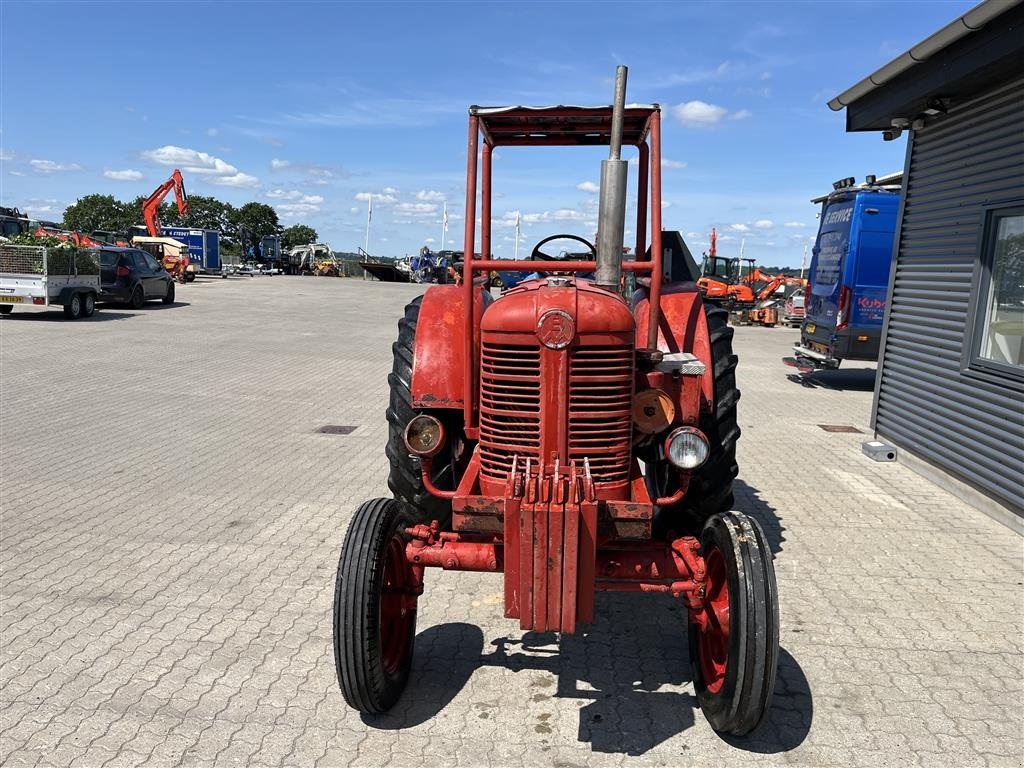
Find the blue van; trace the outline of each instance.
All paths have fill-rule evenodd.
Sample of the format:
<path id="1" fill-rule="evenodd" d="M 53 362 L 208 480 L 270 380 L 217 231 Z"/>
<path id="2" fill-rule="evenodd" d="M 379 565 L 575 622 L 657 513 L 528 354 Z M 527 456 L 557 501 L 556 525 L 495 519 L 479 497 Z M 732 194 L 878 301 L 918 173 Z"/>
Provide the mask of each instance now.
<path id="1" fill-rule="evenodd" d="M 900 200 L 899 173 L 878 182 L 870 175 L 865 184 L 856 187 L 852 178 L 837 181 L 831 194 L 813 201 L 821 203 L 820 225 L 811 261 L 800 342 L 793 347 L 800 368 L 837 368 L 843 360 L 875 361 L 878 357 Z"/>

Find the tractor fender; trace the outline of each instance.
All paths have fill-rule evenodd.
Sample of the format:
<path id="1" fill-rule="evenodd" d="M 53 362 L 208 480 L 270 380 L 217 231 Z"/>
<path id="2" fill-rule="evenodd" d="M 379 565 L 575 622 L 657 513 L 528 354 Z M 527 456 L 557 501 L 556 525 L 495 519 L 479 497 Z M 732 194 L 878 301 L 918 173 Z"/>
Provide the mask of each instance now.
<path id="1" fill-rule="evenodd" d="M 664 352 L 689 352 L 704 363 L 705 369 L 701 384 L 701 400 L 710 407 L 714 407 L 714 370 L 704 302 L 694 282 L 664 284 L 660 299 L 658 349 Z M 633 310 L 636 323 L 637 347 L 647 347 L 649 312 L 649 302 L 646 290 L 640 289 L 633 295 Z"/>
<path id="2" fill-rule="evenodd" d="M 473 361 L 465 359 L 466 324 L 469 320 L 463 287 L 454 285 L 435 285 L 427 289 L 421 302 L 414 345 L 414 356 L 411 386 L 412 403 L 415 408 L 463 409 L 465 400 L 465 369 Z M 490 292 L 483 288 L 474 303 L 475 312 L 473 349 L 478 348 L 480 319 L 485 308 L 492 300 Z"/>

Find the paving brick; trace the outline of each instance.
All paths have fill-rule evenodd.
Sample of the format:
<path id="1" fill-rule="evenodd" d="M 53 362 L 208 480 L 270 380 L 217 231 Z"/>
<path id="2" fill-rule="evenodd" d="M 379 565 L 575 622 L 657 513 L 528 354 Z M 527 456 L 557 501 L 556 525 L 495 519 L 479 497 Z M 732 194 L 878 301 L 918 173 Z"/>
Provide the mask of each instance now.
<path id="1" fill-rule="evenodd" d="M 418 288 L 351 280 L 279 277 L 200 281 L 181 288 L 179 306 L 101 310 L 96 320 L 67 323 L 20 310 L 0 320 L 0 468 L 3 480 L 0 502 L 0 763 L 7 765 L 424 765 L 690 766 L 694 765 L 1015 766 L 1024 761 L 1022 686 L 1024 679 L 1021 539 L 898 464 L 876 464 L 859 453 L 867 435 L 874 367 L 856 364 L 800 385 L 781 362 L 797 332 L 783 329 L 738 328 L 741 441 L 735 505 L 760 519 L 775 552 L 782 608 L 782 653 L 775 702 L 765 728 L 745 741 L 723 741 L 695 708 L 685 641 L 685 616 L 676 603 L 656 596 L 600 595 L 595 625 L 558 645 L 522 631 L 501 616 L 501 577 L 431 572 L 420 604 L 417 649 L 408 692 L 389 715 L 365 719 L 345 708 L 333 673 L 330 601 L 338 552 L 351 511 L 364 499 L 386 494 L 385 425 L 386 379 L 397 318 Z M 356 426 L 347 437 L 314 433 L 324 423 Z M 852 424 L 866 434 L 823 433 L 821 423 Z"/>

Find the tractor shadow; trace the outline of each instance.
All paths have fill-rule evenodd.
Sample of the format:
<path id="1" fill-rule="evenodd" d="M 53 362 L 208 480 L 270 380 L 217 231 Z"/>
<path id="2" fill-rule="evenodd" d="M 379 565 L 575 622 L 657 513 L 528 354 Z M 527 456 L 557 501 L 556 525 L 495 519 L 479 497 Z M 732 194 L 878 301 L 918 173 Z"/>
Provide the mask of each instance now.
<path id="1" fill-rule="evenodd" d="M 479 668 L 489 666 L 529 675 L 528 692 L 511 695 L 531 697 L 523 709 L 530 709 L 556 698 L 580 701 L 577 741 L 590 744 L 592 752 L 638 756 L 689 730 L 700 716 L 693 693 L 663 689 L 686 685 L 692 679 L 687 648 L 685 608 L 658 595 L 601 593 L 597 596 L 596 621 L 578 634 L 559 638 L 553 633 L 513 633 L 490 642 L 491 651 L 485 653 L 483 633 L 478 627 L 463 623 L 439 624 L 418 634 L 415 654 L 408 690 L 390 714 L 362 717 L 365 723 L 376 728 L 391 730 L 413 727 L 431 719 L 454 700 Z M 814 715 L 809 683 L 798 662 L 782 648 L 772 707 L 765 723 L 751 736 L 723 739 L 736 749 L 760 753 L 780 753 L 794 749 L 806 739 Z M 537 739 L 546 740 L 555 727 L 543 719 L 532 725 Z M 480 717 L 495 716 L 485 710 L 489 705 L 477 702 Z"/>
<path id="2" fill-rule="evenodd" d="M 776 509 L 763 499 L 759 490 L 740 479 L 736 479 L 733 484 L 734 500 L 733 509 L 743 512 L 755 519 L 761 526 L 773 555 L 777 555 L 782 550 L 785 539 L 785 528 L 782 524 Z"/>
<path id="3" fill-rule="evenodd" d="M 856 369 L 830 370 L 819 370 L 803 374 L 793 373 L 787 374 L 786 378 L 790 381 L 810 389 L 827 389 L 837 391 L 874 392 L 877 370 L 873 368 L 858 368 Z"/>

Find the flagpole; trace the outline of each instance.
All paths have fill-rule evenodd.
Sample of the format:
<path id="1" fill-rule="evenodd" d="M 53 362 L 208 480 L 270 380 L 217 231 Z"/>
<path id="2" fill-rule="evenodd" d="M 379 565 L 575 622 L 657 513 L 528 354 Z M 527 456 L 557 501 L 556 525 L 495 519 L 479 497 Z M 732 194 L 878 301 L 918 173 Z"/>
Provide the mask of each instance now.
<path id="1" fill-rule="evenodd" d="M 368 198 L 368 210 L 365 241 L 364 252 L 369 255 L 370 226 L 372 218 L 372 194 L 370 194 Z"/>
<path id="2" fill-rule="evenodd" d="M 443 251 L 445 244 L 445 236 L 447 229 L 448 223 L 447 202 L 445 199 L 444 206 L 442 224 L 442 228 L 441 243 L 440 250 Z"/>
<path id="3" fill-rule="evenodd" d="M 514 258 L 518 259 L 519 242 L 521 235 L 521 226 L 520 211 L 516 210 L 515 235 L 515 239 Z"/>

